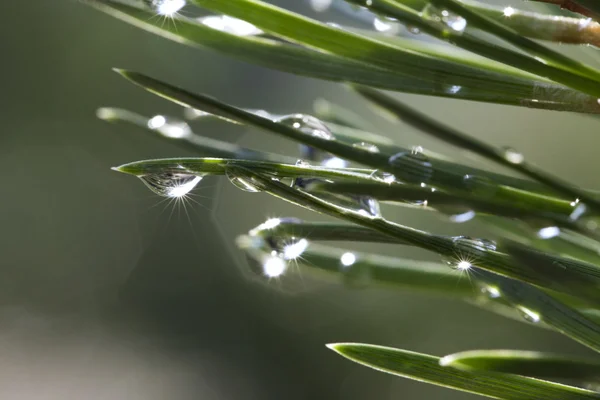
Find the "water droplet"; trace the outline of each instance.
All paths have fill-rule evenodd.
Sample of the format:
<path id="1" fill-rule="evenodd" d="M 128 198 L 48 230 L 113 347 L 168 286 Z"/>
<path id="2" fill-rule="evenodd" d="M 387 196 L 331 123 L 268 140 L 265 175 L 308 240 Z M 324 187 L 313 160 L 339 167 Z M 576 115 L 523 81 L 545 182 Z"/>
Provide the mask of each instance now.
<path id="1" fill-rule="evenodd" d="M 384 33 L 388 35 L 395 35 L 400 32 L 401 26 L 397 21 L 387 18 L 383 18 L 375 17 L 373 21 L 373 25 L 375 29 L 379 32 Z"/>
<path id="2" fill-rule="evenodd" d="M 166 137 L 175 139 L 184 138 L 190 136 L 192 133 L 191 129 L 187 123 L 182 121 L 171 118 L 166 117 L 162 115 L 156 115 L 148 120 L 147 124 L 148 128 L 153 130 L 157 132 Z"/>
<path id="3" fill-rule="evenodd" d="M 538 323 L 542 320 L 540 314 L 526 307 L 522 306 L 516 306 L 517 309 L 521 314 L 524 320 L 531 323 Z"/>
<path id="4" fill-rule="evenodd" d="M 465 189 L 471 193 L 475 195 L 487 198 L 492 197 L 497 193 L 498 186 L 492 182 L 488 177 L 476 175 L 468 174 L 463 177 L 463 181 Z"/>
<path id="5" fill-rule="evenodd" d="M 391 156 L 388 163 L 397 171 L 395 176 L 402 181 L 417 184 L 429 182 L 433 175 L 433 166 L 427 157 L 418 146 L 411 151 L 404 151 Z"/>
<path id="6" fill-rule="evenodd" d="M 332 168 L 347 168 L 348 166 L 348 161 L 344 159 L 335 156 L 331 156 L 331 157 L 325 159 L 321 161 L 321 165 L 325 167 Z"/>
<path id="7" fill-rule="evenodd" d="M 487 239 L 473 238 L 462 236 L 453 237 L 453 249 L 452 254 L 449 254 L 443 257 L 444 262 L 454 269 L 465 271 L 469 269 L 479 260 L 489 251 L 495 251 L 497 247 L 495 242 Z"/>
<path id="8" fill-rule="evenodd" d="M 455 94 L 459 93 L 462 89 L 462 86 L 458 85 L 451 85 L 447 87 L 445 91 L 449 94 Z"/>
<path id="9" fill-rule="evenodd" d="M 201 110 L 195 109 L 191 107 L 185 107 L 183 111 L 184 117 L 189 120 L 195 120 L 203 118 L 209 116 L 213 115 L 211 114 Z"/>
<path id="10" fill-rule="evenodd" d="M 475 211 L 471 210 L 469 210 L 464 212 L 451 215 L 450 215 L 449 219 L 453 222 L 458 223 L 464 223 L 473 219 L 476 215 Z"/>
<path id="11" fill-rule="evenodd" d="M 326 140 L 334 140 L 335 138 L 327 126 L 320 120 L 316 117 L 304 114 L 290 114 L 292 115 L 283 116 L 276 119 L 276 122 L 295 128 L 306 134 Z"/>
<path id="12" fill-rule="evenodd" d="M 182 8 L 186 6 L 186 0 L 143 0 L 144 3 L 158 14 L 165 16 L 173 16 L 179 12 Z"/>
<path id="13" fill-rule="evenodd" d="M 587 211 L 587 206 L 583 203 L 582 203 L 577 204 L 577 205 L 569 216 L 570 220 L 574 221 L 578 220 L 583 216 L 585 215 Z"/>
<path id="14" fill-rule="evenodd" d="M 497 287 L 488 285 L 483 283 L 480 287 L 480 291 L 483 296 L 488 299 L 493 300 L 497 299 L 501 297 L 501 293 L 499 289 Z"/>
<path id="15" fill-rule="evenodd" d="M 167 172 L 163 173 L 144 175 L 139 177 L 146 186 L 153 192 L 161 196 L 172 198 L 182 197 L 186 195 L 197 186 L 203 177 L 187 173 L 181 173 Z"/>
<path id="16" fill-rule="evenodd" d="M 359 213 L 370 217 L 381 217 L 380 203 L 376 199 L 369 197 L 362 196 L 357 198 L 358 210 Z"/>
<path id="17" fill-rule="evenodd" d="M 350 252 L 346 252 L 340 257 L 340 261 L 342 265 L 342 266 L 347 267 L 351 266 L 355 263 L 357 259 L 355 254 Z"/>
<path id="18" fill-rule="evenodd" d="M 377 153 L 379 152 L 379 148 L 376 146 L 372 144 L 364 142 L 353 143 L 353 147 L 361 149 L 365 151 L 373 153 Z"/>
<path id="19" fill-rule="evenodd" d="M 420 34 L 421 31 L 420 30 L 418 27 L 412 26 L 407 25 L 406 28 L 408 31 L 410 33 L 415 35 Z"/>
<path id="20" fill-rule="evenodd" d="M 429 3 L 422 11 L 422 17 L 440 25 L 444 30 L 445 33 L 463 33 L 467 27 L 467 20 L 464 18 L 447 10 L 437 8 Z"/>
<path id="21" fill-rule="evenodd" d="M 504 158 L 509 162 L 513 164 L 520 164 L 524 162 L 525 160 L 523 154 L 510 147 L 506 147 L 505 149 L 504 147 Z"/>
<path id="22" fill-rule="evenodd" d="M 301 157 L 308 160 L 315 162 L 319 162 L 321 166 L 332 168 L 346 168 L 348 165 L 348 161 L 338 157 L 326 152 L 324 152 L 311 146 L 301 144 L 300 149 Z"/>
<path id="23" fill-rule="evenodd" d="M 385 183 L 391 184 L 395 182 L 396 180 L 395 176 L 392 174 L 383 171 L 377 170 L 375 170 L 371 175 L 371 177 L 381 181 Z"/>
<path id="24" fill-rule="evenodd" d="M 219 16 L 207 16 L 198 18 L 199 22 L 211 28 L 237 36 L 255 36 L 262 35 L 264 32 L 252 24 L 242 20 L 225 15 Z"/>
<path id="25" fill-rule="evenodd" d="M 319 12 L 324 12 L 328 10 L 331 6 L 333 2 L 333 0 L 311 0 L 310 3 L 314 11 Z"/>
<path id="26" fill-rule="evenodd" d="M 542 239 L 549 239 L 557 237 L 560 235 L 560 230 L 558 227 L 554 226 L 548 226 L 550 227 L 545 227 L 537 231 L 537 236 Z"/>
<path id="27" fill-rule="evenodd" d="M 239 177 L 228 171 L 227 170 L 226 175 L 229 180 L 234 186 L 243 191 L 251 193 L 256 193 L 262 191 L 250 179 Z"/>
<path id="28" fill-rule="evenodd" d="M 279 256 L 271 254 L 273 255 L 266 256 L 264 260 L 262 265 L 263 273 L 266 277 L 273 278 L 277 278 L 281 276 L 286 272 L 287 268 L 287 264 L 285 260 Z"/>
<path id="29" fill-rule="evenodd" d="M 286 242 L 283 246 L 282 252 L 282 256 L 284 260 L 294 260 L 301 257 L 305 250 L 308 248 L 309 244 L 308 240 L 301 238 L 303 239 L 292 238 L 290 241 Z"/>
<path id="30" fill-rule="evenodd" d="M 371 283 L 372 277 L 371 270 L 367 264 L 358 261 L 356 255 L 350 252 L 346 252 L 340 258 L 340 271 L 342 274 L 342 279 L 344 284 L 349 287 L 357 289 L 358 288 L 365 288 Z"/>
<path id="31" fill-rule="evenodd" d="M 515 14 L 516 10 L 512 7 L 508 6 L 509 7 L 505 7 L 503 11 L 503 15 L 506 17 L 510 17 Z"/>

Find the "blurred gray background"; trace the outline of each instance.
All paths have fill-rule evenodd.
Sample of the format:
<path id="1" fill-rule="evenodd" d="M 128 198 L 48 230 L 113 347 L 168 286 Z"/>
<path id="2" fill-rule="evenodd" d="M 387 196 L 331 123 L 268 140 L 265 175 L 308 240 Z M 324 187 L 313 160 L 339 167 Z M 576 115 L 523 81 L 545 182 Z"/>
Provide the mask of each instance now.
<path id="1" fill-rule="evenodd" d="M 337 85 L 297 77 L 245 64 L 211 51 L 196 51 L 154 36 L 103 15 L 74 0 L 0 1 L 0 122 L 0 194 L 0 397 L 8 399 L 346 399 L 468 399 L 472 396 L 380 374 L 344 360 L 325 348 L 324 343 L 346 341 L 375 343 L 439 355 L 475 348 L 508 348 L 562 351 L 585 355 L 586 349 L 558 335 L 498 317 L 464 304 L 413 293 L 350 289 L 336 283 L 305 282 L 266 286 L 249 280 L 243 259 L 232 243 L 235 237 L 272 216 L 298 216 L 310 219 L 320 218 L 261 194 L 242 193 L 224 180 L 206 178 L 198 188 L 188 213 L 163 203 L 135 179 L 112 172 L 109 167 L 144 158 L 194 155 L 139 132 L 97 120 L 94 111 L 101 106 L 120 106 L 150 115 L 161 112 L 181 117 L 180 109 L 131 85 L 110 71 L 113 66 L 133 69 L 245 107 L 262 108 L 278 113 L 311 112 L 313 100 L 321 96 L 361 112 L 402 145 L 420 145 L 462 160 L 468 157 L 401 125 L 393 126 L 378 120 L 364 104 Z M 596 189 L 598 132 L 593 118 L 574 115 L 409 96 L 404 99 L 457 127 L 495 144 L 515 146 L 541 166 L 579 184 Z M 262 133 L 220 123 L 194 126 L 199 133 L 263 149 L 298 154 L 295 145 Z M 426 212 L 386 209 L 389 219 L 441 233 L 457 233 L 478 227 L 453 226 Z M 383 248 L 376 251 L 435 260 L 431 255 L 403 248 Z M 290 0 L 273 2 L 313 15 L 305 2 Z"/>

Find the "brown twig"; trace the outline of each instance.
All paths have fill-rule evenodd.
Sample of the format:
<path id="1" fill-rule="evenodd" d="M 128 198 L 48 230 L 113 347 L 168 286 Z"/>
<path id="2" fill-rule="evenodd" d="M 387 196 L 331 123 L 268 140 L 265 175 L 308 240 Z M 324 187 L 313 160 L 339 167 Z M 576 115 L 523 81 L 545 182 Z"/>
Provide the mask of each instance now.
<path id="1" fill-rule="evenodd" d="M 561 8 L 596 20 L 600 20 L 600 15 L 579 4 L 573 0 L 532 0 L 535 1 L 540 2 L 557 5 Z"/>

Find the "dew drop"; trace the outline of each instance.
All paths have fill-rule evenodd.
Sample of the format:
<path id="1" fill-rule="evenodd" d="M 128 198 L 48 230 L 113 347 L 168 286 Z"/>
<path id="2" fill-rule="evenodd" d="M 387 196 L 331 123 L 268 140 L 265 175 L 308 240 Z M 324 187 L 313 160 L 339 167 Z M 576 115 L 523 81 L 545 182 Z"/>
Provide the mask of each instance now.
<path id="1" fill-rule="evenodd" d="M 548 226 L 550 227 L 545 227 L 538 230 L 537 235 L 539 238 L 544 239 L 549 239 L 554 238 L 559 236 L 561 232 L 559 228 L 555 226 Z"/>
<path id="2" fill-rule="evenodd" d="M 407 25 L 406 27 L 409 33 L 413 34 L 414 35 L 420 34 L 420 32 L 421 32 L 419 28 L 415 26 L 411 26 Z"/>
<path id="3" fill-rule="evenodd" d="M 201 110 L 195 109 L 191 107 L 185 107 L 183 111 L 184 117 L 189 120 L 196 120 L 204 118 L 208 116 L 211 116 L 212 114 L 206 112 Z"/>
<path id="4" fill-rule="evenodd" d="M 513 164 L 520 164 L 524 162 L 525 160 L 523 154 L 510 147 L 506 147 L 503 151 L 504 151 L 504 158 L 509 162 Z"/>
<path id="5" fill-rule="evenodd" d="M 177 198 L 185 196 L 199 184 L 203 177 L 187 173 L 179 173 L 167 172 L 165 173 L 152 174 L 144 175 L 139 177 L 146 186 L 154 193 L 164 197 Z"/>
<path id="6" fill-rule="evenodd" d="M 461 16 L 444 9 L 440 9 L 430 4 L 429 4 L 422 10 L 422 17 L 440 25 L 444 29 L 446 33 L 463 33 L 467 27 L 467 20 Z"/>
<path id="7" fill-rule="evenodd" d="M 515 14 L 516 10 L 512 7 L 508 6 L 503 9 L 503 15 L 506 17 L 510 17 Z"/>
<path id="8" fill-rule="evenodd" d="M 517 306 L 517 309 L 520 313 L 525 321 L 532 323 L 538 323 L 542 320 L 540 314 L 526 307 L 522 306 Z"/>
<path id="9" fill-rule="evenodd" d="M 454 269 L 465 271 L 471 268 L 474 262 L 476 262 L 480 259 L 489 251 L 495 251 L 497 247 L 495 242 L 490 240 L 477 238 L 472 238 L 464 236 L 458 236 L 453 238 L 453 249 L 452 254 L 443 257 L 443 262 L 444 262 Z"/>
<path id="10" fill-rule="evenodd" d="M 414 150 L 400 152 L 390 157 L 389 162 L 390 166 L 397 170 L 396 177 L 402 181 L 417 184 L 426 183 L 430 181 L 433 175 L 433 167 L 430 161 L 419 146 L 412 149 Z"/>
<path id="11" fill-rule="evenodd" d="M 324 12 L 328 10 L 331 6 L 333 2 L 333 0 L 311 0 L 310 3 L 314 11 L 319 12 Z"/>
<path id="12" fill-rule="evenodd" d="M 292 114 L 277 118 L 276 122 L 295 128 L 306 134 L 326 140 L 334 140 L 335 138 L 327 126 L 320 120 L 316 117 L 304 114 Z"/>
<path id="13" fill-rule="evenodd" d="M 391 184 L 396 182 L 396 177 L 392 174 L 383 171 L 377 170 L 375 170 L 371 175 L 372 178 L 376 179 L 385 183 Z"/>
<path id="14" fill-rule="evenodd" d="M 373 153 L 379 153 L 379 148 L 376 146 L 372 144 L 365 142 L 363 142 L 353 143 L 353 147 L 358 148 L 365 151 Z"/>
<path id="15" fill-rule="evenodd" d="M 302 158 L 315 162 L 317 162 L 322 166 L 333 168 L 344 168 L 348 167 L 348 161 L 328 153 L 307 145 L 301 144 L 300 147 L 300 153 Z"/>
<path id="16" fill-rule="evenodd" d="M 304 252 L 305 252 L 309 245 L 309 240 L 302 238 L 300 239 L 294 237 L 284 243 L 281 251 L 281 255 L 284 260 L 295 260 L 301 257 Z"/>
<path id="17" fill-rule="evenodd" d="M 373 25 L 376 31 L 390 35 L 395 35 L 399 33 L 401 25 L 397 22 L 388 18 L 383 18 L 375 17 L 373 21 Z"/>
<path id="18" fill-rule="evenodd" d="M 219 16 L 207 16 L 198 18 L 199 22 L 207 26 L 216 30 L 238 36 L 246 37 L 251 36 L 256 36 L 264 34 L 263 31 L 252 24 L 242 20 L 225 15 Z"/>
<path id="19" fill-rule="evenodd" d="M 381 211 L 379 202 L 376 199 L 368 197 L 362 196 L 357 199 L 358 209 L 357 211 L 361 214 L 370 217 L 381 217 Z"/>
<path id="20" fill-rule="evenodd" d="M 262 265 L 263 273 L 266 277 L 271 278 L 277 278 L 281 276 L 286 272 L 287 268 L 287 264 L 285 260 L 278 255 L 273 255 L 273 254 L 266 257 L 265 258 Z"/>
<path id="21" fill-rule="evenodd" d="M 143 0 L 144 3 L 159 15 L 168 16 L 172 16 L 178 13 L 182 8 L 186 6 L 186 0 Z"/>
<path id="22" fill-rule="evenodd" d="M 246 192 L 253 193 L 262 192 L 251 180 L 237 176 L 227 170 L 226 175 L 227 177 L 232 184 L 239 189 Z"/>
<path id="23" fill-rule="evenodd" d="M 340 258 L 341 265 L 345 267 L 349 267 L 353 265 L 356 261 L 357 259 L 355 254 L 351 252 L 345 252 Z"/>
<path id="24" fill-rule="evenodd" d="M 466 211 L 461 213 L 457 213 L 449 216 L 450 221 L 456 223 L 464 223 L 469 221 L 475 218 L 476 216 L 476 212 L 472 210 L 471 210 Z"/>
<path id="25" fill-rule="evenodd" d="M 488 299 L 493 300 L 497 299 L 501 297 L 501 293 L 499 289 L 497 287 L 484 284 L 480 286 L 480 292 L 484 297 Z"/>
<path id="26" fill-rule="evenodd" d="M 190 126 L 185 122 L 171 118 L 160 115 L 156 115 L 148 120 L 147 124 L 148 128 L 153 130 L 168 138 L 178 139 L 187 137 L 191 135 L 192 133 Z"/>

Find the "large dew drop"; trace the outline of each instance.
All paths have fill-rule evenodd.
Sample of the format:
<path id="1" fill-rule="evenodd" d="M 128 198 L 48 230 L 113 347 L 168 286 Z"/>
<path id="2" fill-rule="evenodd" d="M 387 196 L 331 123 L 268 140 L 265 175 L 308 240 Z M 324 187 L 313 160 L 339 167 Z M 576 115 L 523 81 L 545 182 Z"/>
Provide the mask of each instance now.
<path id="1" fill-rule="evenodd" d="M 334 140 L 335 138 L 329 128 L 320 120 L 316 117 L 304 114 L 292 114 L 277 118 L 276 122 L 292 127 L 306 134 L 326 140 Z"/>
<path id="2" fill-rule="evenodd" d="M 172 16 L 178 13 L 182 8 L 186 6 L 186 0 L 143 0 L 146 5 L 148 6 L 158 14 L 165 16 Z"/>
<path id="3" fill-rule="evenodd" d="M 433 166 L 428 158 L 422 151 L 421 147 L 415 147 L 413 150 L 400 152 L 390 157 L 389 162 L 390 166 L 397 170 L 396 176 L 400 181 L 417 184 L 426 183 L 430 181 L 433 175 Z"/>
<path id="4" fill-rule="evenodd" d="M 152 174 L 140 176 L 140 178 L 145 185 L 153 192 L 161 196 L 171 198 L 177 198 L 185 196 L 199 184 L 203 177 L 186 173 L 176 173 L 168 172 L 166 173 Z"/>

